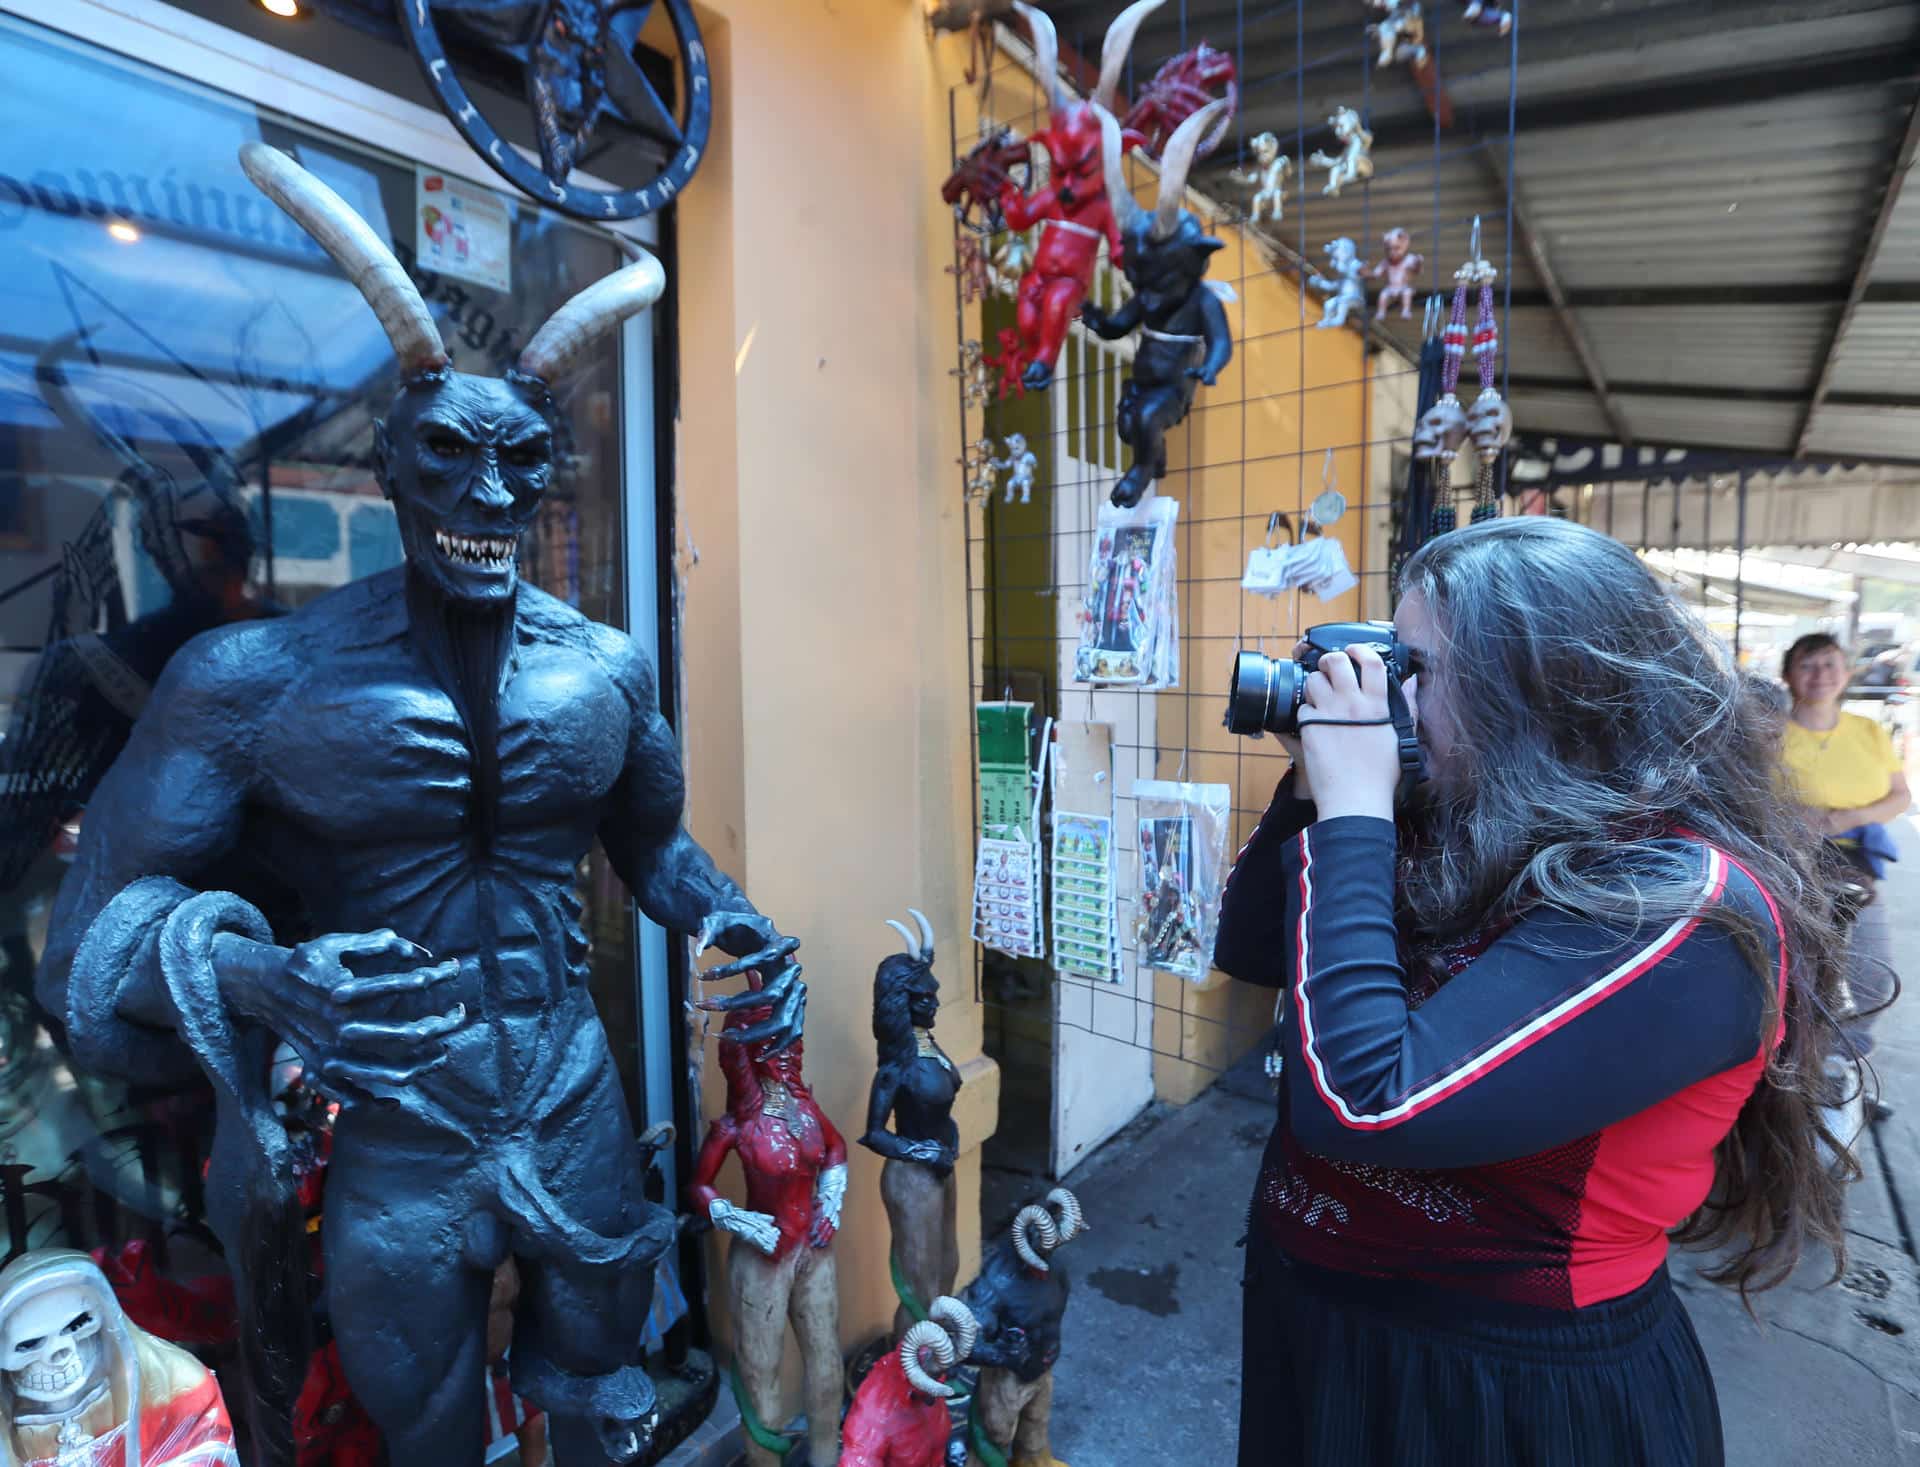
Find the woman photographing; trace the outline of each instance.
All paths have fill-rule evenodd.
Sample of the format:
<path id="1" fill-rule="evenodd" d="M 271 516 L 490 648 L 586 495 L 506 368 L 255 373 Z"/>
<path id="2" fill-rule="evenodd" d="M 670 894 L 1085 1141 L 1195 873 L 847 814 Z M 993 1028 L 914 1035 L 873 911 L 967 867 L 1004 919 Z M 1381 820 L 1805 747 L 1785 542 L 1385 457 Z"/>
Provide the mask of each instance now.
<path id="1" fill-rule="evenodd" d="M 1246 1288 L 1240 1467 L 1553 1463 L 1557 1467 L 1718 1467 L 1725 1455 L 1709 1368 L 1666 1270 L 1668 1235 L 1722 1249 L 1712 1277 L 1747 1291 L 1782 1282 L 1809 1242 L 1841 1248 L 1841 1177 L 1822 1163 L 1818 1086 L 1832 1028 L 1816 996 L 1836 944 L 1805 828 L 1775 783 L 1772 729 L 1722 651 L 1624 546 L 1575 524 L 1530 517 L 1480 525 L 1434 539 L 1406 565 L 1396 630 L 1422 670 L 1407 682 L 1429 776 L 1403 805 L 1384 663 L 1369 647 L 1325 655 L 1306 685 L 1296 763 L 1239 859 L 1224 896 L 1215 961 L 1235 977 L 1285 989 L 1279 1112 L 1253 1199 Z"/>
<path id="2" fill-rule="evenodd" d="M 1838 641 L 1822 632 L 1796 639 L 1784 658 L 1782 672 L 1792 698 L 1780 755 L 1791 789 L 1805 809 L 1806 818 L 1871 895 L 1853 917 L 1846 973 L 1855 1017 L 1848 1022 L 1848 1034 L 1861 1056 L 1871 1051 L 1870 1022 L 1894 998 L 1896 989 L 1886 909 L 1878 899 L 1876 857 L 1867 844 L 1879 833 L 1872 830 L 1907 812 L 1912 802 L 1904 767 L 1885 728 L 1870 718 L 1841 710 L 1849 673 L 1848 660 Z"/>

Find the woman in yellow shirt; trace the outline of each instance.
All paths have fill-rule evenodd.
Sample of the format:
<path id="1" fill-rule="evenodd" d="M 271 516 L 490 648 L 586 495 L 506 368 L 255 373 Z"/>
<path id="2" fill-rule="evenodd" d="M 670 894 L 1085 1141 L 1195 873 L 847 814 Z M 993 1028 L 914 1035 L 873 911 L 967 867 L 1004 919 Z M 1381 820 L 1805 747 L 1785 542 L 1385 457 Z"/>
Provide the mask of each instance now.
<path id="1" fill-rule="evenodd" d="M 1861 871 L 1861 880 L 1872 881 L 1853 834 L 1863 826 L 1884 824 L 1905 813 L 1913 803 L 1904 767 L 1885 728 L 1872 719 L 1840 710 L 1848 679 L 1848 659 L 1837 640 L 1819 632 L 1798 638 L 1787 651 L 1782 672 L 1793 699 L 1783 739 L 1783 765 L 1815 829 L 1838 846 Z M 1884 906 L 1878 900 L 1876 882 L 1875 898 L 1861 911 L 1852 928 L 1849 980 L 1855 1010 L 1864 1014 L 1847 1027 L 1863 1053 L 1872 1048 L 1867 1030 L 1875 1013 L 1892 999 L 1897 989 L 1890 960 L 1890 937 Z"/>

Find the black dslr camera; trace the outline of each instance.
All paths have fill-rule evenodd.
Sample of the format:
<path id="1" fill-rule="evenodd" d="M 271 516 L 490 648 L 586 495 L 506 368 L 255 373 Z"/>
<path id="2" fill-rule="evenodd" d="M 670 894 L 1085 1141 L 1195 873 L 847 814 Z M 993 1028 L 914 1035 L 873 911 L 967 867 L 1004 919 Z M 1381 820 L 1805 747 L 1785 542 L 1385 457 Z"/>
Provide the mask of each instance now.
<path id="1" fill-rule="evenodd" d="M 1383 657 L 1393 687 L 1420 669 L 1414 652 L 1398 640 L 1391 622 L 1326 623 L 1309 629 L 1303 639 L 1307 647 L 1298 660 L 1268 657 L 1258 651 L 1242 651 L 1237 655 L 1230 686 L 1225 726 L 1235 735 L 1256 736 L 1263 732 L 1295 736 L 1306 679 L 1317 667 L 1323 654 L 1368 644 Z"/>

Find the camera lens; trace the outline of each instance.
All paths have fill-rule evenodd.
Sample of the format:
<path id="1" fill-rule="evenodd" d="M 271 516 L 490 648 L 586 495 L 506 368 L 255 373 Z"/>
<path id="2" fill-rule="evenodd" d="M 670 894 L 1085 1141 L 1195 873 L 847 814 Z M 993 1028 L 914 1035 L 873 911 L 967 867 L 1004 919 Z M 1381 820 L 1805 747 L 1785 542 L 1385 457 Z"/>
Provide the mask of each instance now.
<path id="1" fill-rule="evenodd" d="M 1231 679 L 1226 724 L 1230 732 L 1243 736 L 1257 736 L 1260 732 L 1294 733 L 1302 678 L 1298 665 L 1288 659 L 1274 659 L 1254 650 L 1237 654 Z"/>

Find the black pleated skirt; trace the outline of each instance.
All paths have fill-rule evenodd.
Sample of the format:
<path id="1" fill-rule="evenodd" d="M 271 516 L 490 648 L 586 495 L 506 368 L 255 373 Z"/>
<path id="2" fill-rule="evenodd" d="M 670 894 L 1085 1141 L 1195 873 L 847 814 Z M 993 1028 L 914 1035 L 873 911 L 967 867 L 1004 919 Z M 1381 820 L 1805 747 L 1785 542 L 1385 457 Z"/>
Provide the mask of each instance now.
<path id="1" fill-rule="evenodd" d="M 1294 1263 L 1257 1236 L 1248 1241 L 1239 1467 L 1724 1467 L 1719 1410 L 1707 1361 L 1665 1268 L 1628 1296 L 1573 1313 L 1516 1306 L 1426 1286 L 1334 1273 Z"/>

